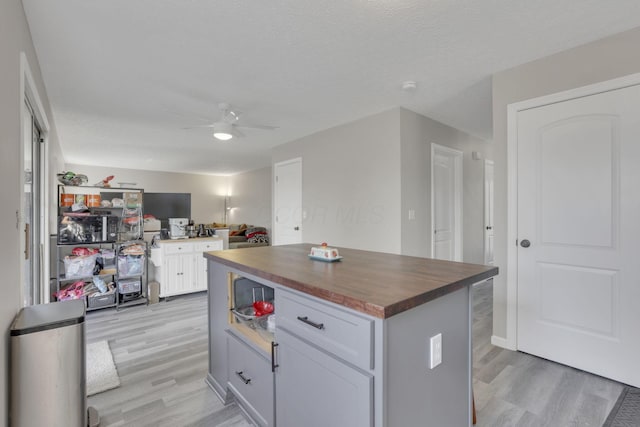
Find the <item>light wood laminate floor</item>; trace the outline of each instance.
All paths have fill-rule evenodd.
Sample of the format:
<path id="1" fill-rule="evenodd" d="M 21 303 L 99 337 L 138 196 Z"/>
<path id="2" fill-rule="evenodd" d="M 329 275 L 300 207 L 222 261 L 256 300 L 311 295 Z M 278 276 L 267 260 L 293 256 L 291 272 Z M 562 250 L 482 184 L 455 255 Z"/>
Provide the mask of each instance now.
<path id="1" fill-rule="evenodd" d="M 195 427 L 216 426 L 250 426 L 236 404 L 225 407 L 204 382 L 208 369 L 207 303 L 206 292 L 178 297 L 152 305 L 132 307 L 116 311 L 112 309 L 89 312 L 86 317 L 87 343 L 108 339 L 121 383 L 121 387 L 88 397 L 88 405 L 96 408 L 101 418 L 101 427 L 118 426 L 165 426 L 170 427 L 191 426 Z"/>
<path id="2" fill-rule="evenodd" d="M 492 281 L 487 281 L 474 287 L 474 322 L 473 326 L 474 344 L 473 352 L 474 356 L 473 380 L 478 422 L 478 427 L 496 427 L 505 426 L 530 427 L 601 426 L 621 393 L 623 386 L 616 382 L 524 353 L 505 350 L 491 345 L 490 340 L 492 332 Z"/>
<path id="3" fill-rule="evenodd" d="M 89 397 L 88 404 L 99 410 L 102 427 L 117 426 L 199 426 L 250 426 L 236 404 L 224 406 L 204 382 L 208 367 L 207 356 L 207 314 L 206 293 L 200 293 L 176 298 L 153 305 L 134 307 L 118 311 L 110 309 L 87 313 L 87 343 L 109 340 L 121 383 L 121 387 Z M 529 355 L 501 349 L 490 344 L 492 325 L 492 285 L 489 281 L 474 287 L 474 389 L 479 427 L 522 426 L 600 426 L 622 390 L 621 384 Z"/>

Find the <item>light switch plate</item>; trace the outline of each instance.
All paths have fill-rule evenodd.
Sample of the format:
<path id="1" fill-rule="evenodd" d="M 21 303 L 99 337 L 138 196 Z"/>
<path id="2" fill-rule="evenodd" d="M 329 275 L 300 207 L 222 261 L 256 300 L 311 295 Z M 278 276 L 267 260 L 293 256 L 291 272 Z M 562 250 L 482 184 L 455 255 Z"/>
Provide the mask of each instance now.
<path id="1" fill-rule="evenodd" d="M 430 338 L 430 358 L 429 365 L 430 369 L 434 369 L 437 366 L 442 363 L 442 334 L 438 334 Z"/>

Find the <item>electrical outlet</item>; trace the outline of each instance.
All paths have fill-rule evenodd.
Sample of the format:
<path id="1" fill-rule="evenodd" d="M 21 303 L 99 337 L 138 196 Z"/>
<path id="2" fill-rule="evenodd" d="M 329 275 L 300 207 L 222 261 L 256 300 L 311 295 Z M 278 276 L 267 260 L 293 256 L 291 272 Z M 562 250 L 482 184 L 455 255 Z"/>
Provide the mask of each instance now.
<path id="1" fill-rule="evenodd" d="M 437 366 L 442 363 L 442 334 L 438 334 L 430 338 L 430 360 L 429 365 L 430 369 L 434 369 Z"/>
<path id="2" fill-rule="evenodd" d="M 413 209 L 409 209 L 408 214 L 408 219 L 411 220 L 415 220 L 415 210 Z"/>

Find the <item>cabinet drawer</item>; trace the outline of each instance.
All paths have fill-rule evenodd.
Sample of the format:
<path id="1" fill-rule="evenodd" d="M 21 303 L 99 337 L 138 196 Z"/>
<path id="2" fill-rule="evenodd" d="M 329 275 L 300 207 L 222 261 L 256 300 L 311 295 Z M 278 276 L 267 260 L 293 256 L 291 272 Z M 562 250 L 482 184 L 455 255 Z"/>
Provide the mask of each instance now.
<path id="1" fill-rule="evenodd" d="M 273 426 L 274 412 L 274 375 L 272 371 L 270 362 L 232 334 L 228 333 L 227 337 L 228 349 L 228 385 L 240 403 L 260 426 Z"/>
<path id="2" fill-rule="evenodd" d="M 165 248 L 165 253 L 167 254 L 190 253 L 194 251 L 194 248 L 192 243 L 173 243 L 171 244 L 167 244 Z"/>
<path id="3" fill-rule="evenodd" d="M 325 304 L 320 301 L 314 300 L 279 289 L 276 295 L 276 322 L 277 328 L 282 328 L 304 339 L 344 360 L 364 369 L 373 369 L 373 320 Z"/>
<path id="4" fill-rule="evenodd" d="M 211 251 L 222 250 L 223 248 L 223 241 L 221 240 L 215 240 L 217 241 L 212 241 L 197 243 L 195 245 L 195 251 L 198 252 L 206 252 Z"/>

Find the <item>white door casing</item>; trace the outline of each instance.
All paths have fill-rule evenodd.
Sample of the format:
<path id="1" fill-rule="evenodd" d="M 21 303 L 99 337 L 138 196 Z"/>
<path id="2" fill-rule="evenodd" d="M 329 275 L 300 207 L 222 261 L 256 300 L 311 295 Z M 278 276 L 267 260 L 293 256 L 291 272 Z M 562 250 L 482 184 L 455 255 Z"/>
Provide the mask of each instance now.
<path id="1" fill-rule="evenodd" d="M 41 132 L 40 136 L 45 143 L 40 148 L 38 182 L 40 189 L 38 202 L 39 207 L 38 212 L 34 212 L 32 220 L 38 222 L 37 235 L 27 231 L 27 211 L 21 202 L 16 214 L 18 230 L 22 230 L 19 241 L 15 248 L 19 251 L 19 280 L 21 291 L 21 301 L 23 305 L 30 299 L 28 293 L 23 285 L 28 279 L 40 289 L 32 293 L 39 296 L 38 301 L 30 301 L 34 304 L 49 303 L 51 290 L 49 284 L 50 271 L 48 238 L 49 234 L 49 192 L 48 141 L 49 122 L 25 53 L 20 52 L 20 98 L 21 105 L 29 104 L 32 109 L 31 113 L 21 107 L 20 114 L 20 124 L 28 122 L 28 115 L 32 114 L 39 126 Z M 25 273 L 27 262 L 25 255 L 27 237 L 32 241 L 32 255 L 37 255 L 40 261 L 37 268 L 40 271 L 34 271 L 30 280 Z M 21 125 L 20 143 L 30 139 L 32 130 L 28 129 Z M 27 184 L 25 174 L 21 173 L 19 177 L 20 193 L 22 194 Z M 20 164 L 24 166 L 27 155 L 24 146 L 21 144 L 20 155 Z"/>
<path id="2" fill-rule="evenodd" d="M 504 336 L 493 335 L 490 340 L 493 345 L 512 350 L 517 350 L 517 297 L 518 285 L 517 281 L 518 271 L 518 246 L 516 242 L 518 238 L 518 190 L 518 153 L 517 136 L 518 130 L 517 121 L 519 112 L 529 109 L 557 102 L 578 98 L 634 85 L 640 84 L 640 73 L 634 74 L 581 87 L 514 103 L 507 105 L 507 187 L 506 262 L 504 274 L 506 282 L 506 294 L 502 298 L 505 304 L 506 312 L 506 332 Z"/>
<path id="3" fill-rule="evenodd" d="M 493 265 L 495 261 L 494 256 L 494 162 L 491 160 L 485 160 L 484 169 L 484 262 L 489 265 Z"/>
<path id="4" fill-rule="evenodd" d="M 302 158 L 296 158 L 287 161 L 276 163 L 274 167 L 274 236 L 273 246 L 278 245 L 302 243 Z"/>
<path id="5" fill-rule="evenodd" d="M 456 261 L 462 261 L 462 152 L 451 148 L 432 143 L 431 148 L 431 251 L 432 258 Z"/>
<path id="6" fill-rule="evenodd" d="M 517 271 L 517 349 L 639 387 L 640 372 L 637 368 L 637 355 L 640 350 L 640 337 L 636 332 L 640 319 L 637 303 L 640 299 L 640 266 L 636 242 L 640 241 L 640 193 L 637 188 L 640 181 L 640 120 L 640 84 L 583 97 L 556 102 L 518 112 L 517 148 L 518 152 L 517 211 L 518 246 Z"/>

